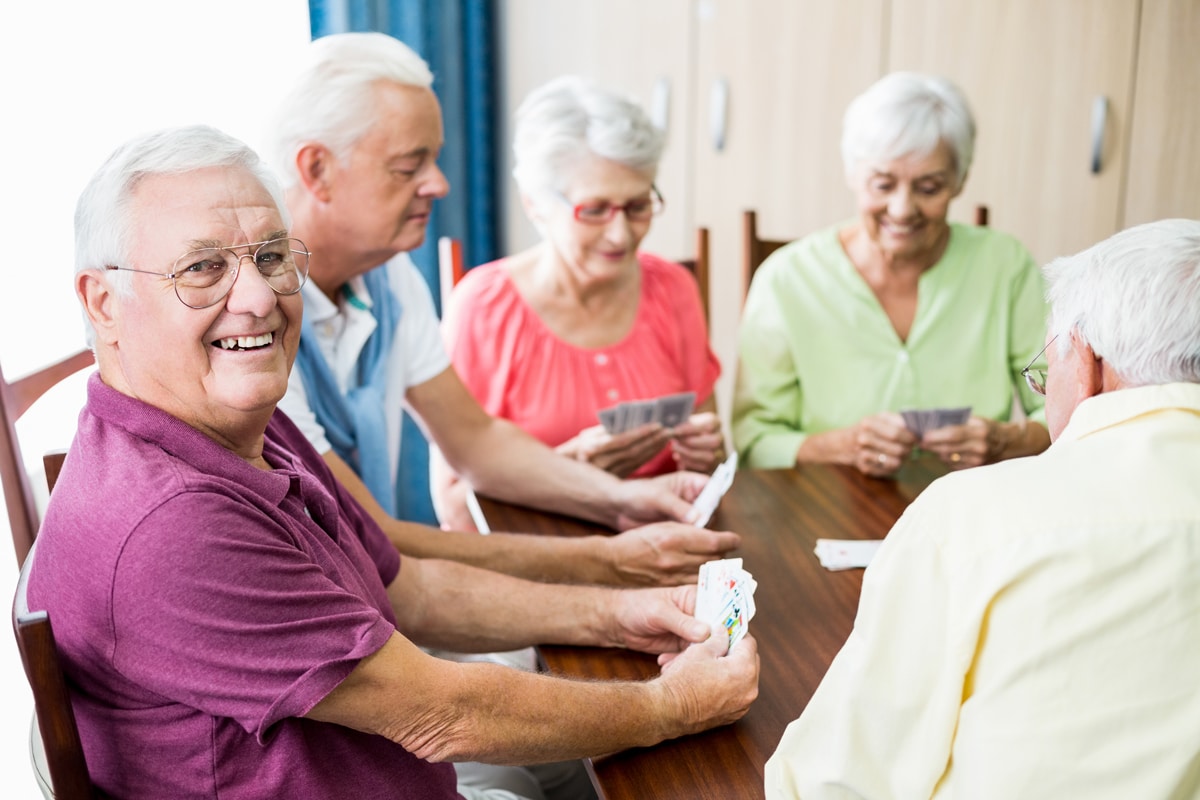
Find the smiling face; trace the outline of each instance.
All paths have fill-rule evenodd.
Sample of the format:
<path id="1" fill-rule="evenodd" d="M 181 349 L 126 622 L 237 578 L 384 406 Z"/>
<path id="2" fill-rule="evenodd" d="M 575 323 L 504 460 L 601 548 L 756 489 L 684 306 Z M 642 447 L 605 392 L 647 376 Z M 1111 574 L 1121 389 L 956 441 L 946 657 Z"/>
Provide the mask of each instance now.
<path id="1" fill-rule="evenodd" d="M 349 152 L 331 160 L 327 177 L 330 194 L 330 221 L 337 229 L 334 237 L 371 254 L 372 266 L 382 263 L 397 253 L 413 250 L 423 243 L 433 202 L 449 193 L 449 185 L 436 163 L 443 141 L 442 119 L 438 102 L 429 89 L 380 81 L 375 87 L 375 100 L 372 106 L 374 122 L 367 134 L 357 142 Z"/>
<path id="2" fill-rule="evenodd" d="M 277 401 L 282 398 L 300 337 L 302 295 L 278 296 L 248 260 L 243 260 L 230 293 L 221 301 L 205 309 L 191 309 L 179 301 L 170 278 L 130 272 L 131 292 L 111 295 L 112 324 L 98 328 L 99 343 L 111 353 L 100 362 L 114 367 L 101 375 L 113 387 L 173 415 L 233 450 L 240 450 L 261 435 Z M 207 246 L 231 247 L 240 255 L 248 251 L 238 246 L 288 235 L 273 199 L 252 174 L 243 168 L 214 167 L 186 173 L 149 176 L 138 184 L 132 196 L 131 263 L 124 266 L 167 273 L 183 253 Z"/>
<path id="3" fill-rule="evenodd" d="M 888 162 L 860 164 L 849 180 L 850 187 L 855 194 L 863 230 L 872 242 L 886 255 L 893 258 L 917 259 L 937 251 L 948 228 L 946 220 L 949 204 L 961 191 L 956 178 L 954 163 L 950 148 L 943 143 L 931 153 L 924 155 L 911 155 Z"/>
<path id="4" fill-rule="evenodd" d="M 650 199 L 654 176 L 612 161 L 594 156 L 587 156 L 570 169 L 567 187 L 563 193 L 564 199 L 543 201 L 540 209 L 532 211 L 543 232 L 563 264 L 573 273 L 584 279 L 609 278 L 627 274 L 635 266 L 637 249 L 650 229 L 652 219 L 631 220 L 621 211 L 605 224 L 591 224 L 578 221 L 573 214 L 575 206 L 622 206 L 630 202 Z"/>

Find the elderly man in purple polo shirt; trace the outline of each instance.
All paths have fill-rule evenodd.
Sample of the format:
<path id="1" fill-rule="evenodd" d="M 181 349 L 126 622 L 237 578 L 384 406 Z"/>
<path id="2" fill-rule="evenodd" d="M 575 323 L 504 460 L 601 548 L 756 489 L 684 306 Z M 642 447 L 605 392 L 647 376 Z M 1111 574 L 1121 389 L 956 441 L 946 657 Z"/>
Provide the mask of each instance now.
<path id="1" fill-rule="evenodd" d="M 458 796 L 452 762 L 543 763 L 639 746 L 736 720 L 757 694 L 756 643 L 748 637 L 730 650 L 691 615 L 694 588 L 623 590 L 534 583 L 452 562 L 404 558 L 344 489 L 294 425 L 276 409 L 297 352 L 308 252 L 289 234 L 278 187 L 251 149 L 212 128 L 191 127 L 150 134 L 120 147 L 90 182 L 77 206 L 77 291 L 93 334 L 99 368 L 35 551 L 28 591 L 31 605 L 49 609 L 64 656 L 89 766 L 98 787 L 120 797 L 323 798 L 363 797 L 450 798 Z M 418 644 L 470 652 L 510 649 L 537 642 L 617 646 L 664 654 L 662 676 L 648 683 L 574 682 L 483 663 L 453 663 L 428 656 Z"/>

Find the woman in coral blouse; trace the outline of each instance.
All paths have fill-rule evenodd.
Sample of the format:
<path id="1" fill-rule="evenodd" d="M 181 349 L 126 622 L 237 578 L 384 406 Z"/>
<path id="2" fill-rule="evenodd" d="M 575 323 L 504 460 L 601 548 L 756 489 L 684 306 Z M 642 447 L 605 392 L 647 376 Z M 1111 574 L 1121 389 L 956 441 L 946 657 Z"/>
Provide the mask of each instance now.
<path id="1" fill-rule="evenodd" d="M 654 183 L 664 138 L 636 104 L 575 77 L 557 79 L 531 93 L 518 110 L 514 137 L 515 171 L 525 211 L 543 239 L 534 248 L 470 271 L 454 290 L 442 327 L 453 366 L 487 412 L 510 420 L 559 451 L 624 476 L 654 475 L 681 468 L 709 473 L 724 456 L 724 443 L 712 391 L 721 366 L 710 348 L 697 283 L 684 267 L 637 249 L 664 203 Z M 599 424 L 597 412 L 621 403 L 686 392 L 695 392 L 695 413 L 672 429 L 653 422 L 614 436 Z M 440 511 L 453 491 L 449 477 L 435 480 Z"/>

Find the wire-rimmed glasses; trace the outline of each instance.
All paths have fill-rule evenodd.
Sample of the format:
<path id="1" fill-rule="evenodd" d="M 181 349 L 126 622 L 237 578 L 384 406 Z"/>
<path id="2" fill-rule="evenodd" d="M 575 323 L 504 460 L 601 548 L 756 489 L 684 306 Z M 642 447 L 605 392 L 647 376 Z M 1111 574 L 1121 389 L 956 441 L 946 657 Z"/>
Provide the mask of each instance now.
<path id="1" fill-rule="evenodd" d="M 1050 339 L 1038 353 L 1022 371 L 1021 373 L 1031 390 L 1037 394 L 1044 396 L 1046 392 L 1047 369 L 1034 369 L 1033 365 L 1039 360 L 1049 347 L 1057 338 L 1057 334 Z"/>
<path id="2" fill-rule="evenodd" d="M 108 265 L 106 269 L 137 272 L 168 278 L 173 282 L 176 295 L 184 305 L 194 309 L 203 309 L 216 304 L 226 297 L 236 280 L 242 259 L 251 258 L 263 279 L 279 295 L 289 295 L 298 293 L 307 280 L 309 252 L 301 240 L 293 238 L 278 238 L 229 247 L 202 248 L 187 252 L 175 261 L 172 271 L 165 273 L 134 268 Z M 237 254 L 234 249 L 253 248 L 252 252 Z"/>
<path id="3" fill-rule="evenodd" d="M 614 204 L 606 202 L 596 202 L 573 204 L 565 195 L 559 194 L 558 197 L 572 209 L 574 218 L 581 223 L 596 225 L 607 225 L 620 211 L 624 213 L 628 221 L 643 222 L 662 212 L 665 207 L 665 201 L 656 186 L 652 184 L 648 196 L 633 199 L 623 204 Z"/>

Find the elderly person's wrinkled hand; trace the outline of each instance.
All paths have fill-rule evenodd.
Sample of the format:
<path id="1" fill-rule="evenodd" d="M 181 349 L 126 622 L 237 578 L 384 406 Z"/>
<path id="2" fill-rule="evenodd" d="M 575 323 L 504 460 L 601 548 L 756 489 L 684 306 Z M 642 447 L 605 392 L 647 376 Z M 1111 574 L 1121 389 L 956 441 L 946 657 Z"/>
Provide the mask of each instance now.
<path id="1" fill-rule="evenodd" d="M 618 530 L 625 530 L 654 522 L 669 520 L 690 522 L 694 519 L 693 503 L 709 480 L 709 476 L 687 471 L 677 471 L 652 478 L 621 481 L 617 500 L 622 511 L 615 522 Z"/>
<path id="2" fill-rule="evenodd" d="M 680 468 L 710 474 L 725 458 L 724 436 L 721 431 L 720 421 L 717 415 L 711 412 L 706 412 L 691 415 L 688 420 L 672 429 L 675 437 L 672 443 L 674 458 Z"/>
<path id="3" fill-rule="evenodd" d="M 610 552 L 613 569 L 622 584 L 660 585 L 665 586 L 696 583 L 699 566 L 708 561 L 721 558 L 740 545 L 741 537 L 736 533 L 725 531 L 713 531 L 678 522 L 660 522 L 629 530 L 605 540 Z"/>
<path id="4" fill-rule="evenodd" d="M 995 461 L 998 455 L 1003 452 L 1007 443 L 1003 425 L 993 420 L 972 415 L 965 424 L 949 426 L 926 432 L 920 443 L 921 447 L 935 454 L 952 469 L 961 469 L 977 466 Z"/>
<path id="5" fill-rule="evenodd" d="M 586 461 L 621 478 L 627 477 L 656 455 L 671 438 L 673 432 L 656 423 L 637 427 L 619 434 L 611 434 L 599 425 L 584 429 L 574 437 L 558 446 L 557 451 L 581 461 Z"/>
<path id="6" fill-rule="evenodd" d="M 896 472 L 909 456 L 917 442 L 915 435 L 907 428 L 902 417 L 896 412 L 885 412 L 865 417 L 856 425 L 848 429 L 849 439 L 848 450 L 849 462 L 864 474 L 878 477 L 889 476 Z"/>
<path id="7" fill-rule="evenodd" d="M 717 725 L 732 723 L 743 716 L 757 697 L 760 665 L 756 640 L 749 633 L 730 649 L 723 631 L 715 631 L 708 639 L 688 647 L 681 653 L 660 654 L 658 661 L 662 667 L 661 681 L 684 708 L 693 709 L 702 716 L 693 720 L 695 732 Z"/>

